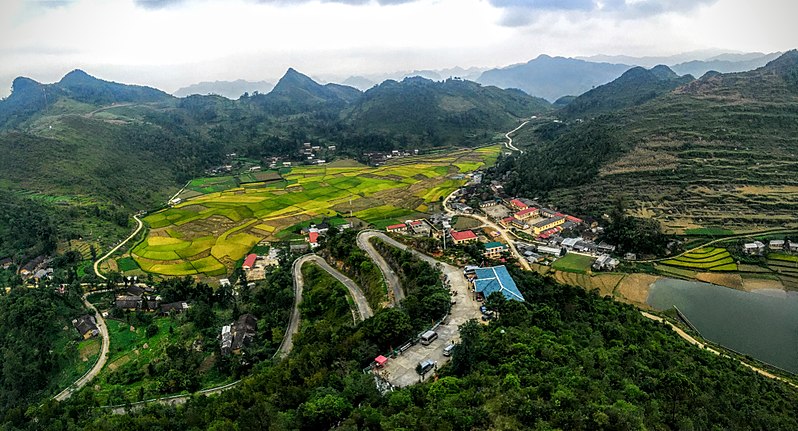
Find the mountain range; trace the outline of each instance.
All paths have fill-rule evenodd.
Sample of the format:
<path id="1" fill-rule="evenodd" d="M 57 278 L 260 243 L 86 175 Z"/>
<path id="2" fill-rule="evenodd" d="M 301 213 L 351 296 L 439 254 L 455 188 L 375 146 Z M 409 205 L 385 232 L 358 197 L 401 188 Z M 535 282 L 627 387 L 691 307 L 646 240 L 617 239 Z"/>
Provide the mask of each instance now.
<path id="1" fill-rule="evenodd" d="M 240 79 L 233 81 L 224 81 L 202 82 L 184 87 L 179 89 L 172 94 L 177 97 L 186 97 L 192 95 L 217 95 L 225 97 L 229 99 L 236 99 L 245 93 L 254 93 L 256 92 L 264 94 L 269 92 L 274 88 L 274 84 L 264 81 L 250 81 Z"/>

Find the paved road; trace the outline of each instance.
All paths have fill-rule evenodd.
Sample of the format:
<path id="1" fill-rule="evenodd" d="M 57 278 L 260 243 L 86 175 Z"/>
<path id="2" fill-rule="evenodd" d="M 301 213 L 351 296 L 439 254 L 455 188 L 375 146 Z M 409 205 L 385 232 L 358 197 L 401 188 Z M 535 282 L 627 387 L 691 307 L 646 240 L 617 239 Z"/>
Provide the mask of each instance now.
<path id="1" fill-rule="evenodd" d="M 459 326 L 471 319 L 479 319 L 481 315 L 479 308 L 481 304 L 474 299 L 461 269 L 452 265 L 437 260 L 425 254 L 419 252 L 389 237 L 382 232 L 372 231 L 366 231 L 368 238 L 377 237 L 392 246 L 412 252 L 415 256 L 440 269 L 445 276 L 451 290 L 457 293 L 452 297 L 456 302 L 452 306 L 450 313 L 441 325 L 434 330 L 438 333 L 438 339 L 426 347 L 419 343 L 411 347 L 399 356 L 388 361 L 382 370 L 377 371 L 381 376 L 395 386 L 402 387 L 416 383 L 420 380 L 420 376 L 416 373 L 415 367 L 422 360 L 431 359 L 439 364 L 443 364 L 451 358 L 443 356 L 442 348 L 448 345 L 459 341 Z"/>
<path id="2" fill-rule="evenodd" d="M 302 282 L 301 265 L 308 262 L 314 263 L 334 277 L 339 281 L 347 288 L 357 307 L 359 316 L 359 320 L 364 320 L 373 316 L 373 312 L 362 290 L 354 281 L 350 279 L 333 267 L 328 264 L 324 259 L 316 255 L 307 255 L 300 258 L 301 263 L 294 268 L 294 278 Z"/>
<path id="3" fill-rule="evenodd" d="M 689 343 L 716 355 L 734 359 L 727 355 L 705 344 L 691 336 L 681 329 L 663 318 L 644 311 L 640 311 L 643 316 L 652 320 L 664 323 L 674 330 L 678 335 Z M 798 385 L 788 380 L 773 374 L 765 370 L 747 363 L 741 360 L 738 360 L 741 364 L 759 374 L 769 378 L 781 381 L 797 389 Z"/>
<path id="4" fill-rule="evenodd" d="M 143 227 L 143 222 L 139 219 L 137 215 L 133 215 L 134 220 L 137 222 L 137 226 L 133 233 L 123 241 L 116 246 L 107 253 L 94 262 L 94 271 L 97 276 L 103 280 L 107 280 L 107 278 L 100 273 L 99 269 L 99 265 L 102 261 L 106 259 L 114 253 L 121 247 L 138 234 Z"/>
<path id="5" fill-rule="evenodd" d="M 511 239 L 507 230 L 489 220 L 487 217 L 474 214 L 468 214 L 463 216 L 471 217 L 483 223 L 483 225 L 487 226 L 499 232 L 513 255 L 519 262 L 524 270 L 532 270 L 526 259 L 520 254 L 514 244 L 513 240 Z M 445 212 L 450 215 L 457 215 L 458 213 L 450 209 L 449 202 L 454 195 L 459 191 L 456 190 L 446 197 L 443 202 L 443 207 Z"/>
<path id="6" fill-rule="evenodd" d="M 365 251 L 381 271 L 391 297 L 389 302 L 395 306 L 406 297 L 398 277 L 392 269 L 369 241 L 372 237 L 379 236 L 377 231 L 369 231 L 367 230 L 360 233 L 357 237 L 357 244 L 359 248 Z M 385 235 L 380 237 L 391 239 Z"/>
<path id="7" fill-rule="evenodd" d="M 107 360 L 109 350 L 110 342 L 109 336 L 106 324 L 102 316 L 96 308 L 87 300 L 87 296 L 94 293 L 103 293 L 111 290 L 102 290 L 100 291 L 90 292 L 83 295 L 82 299 L 85 305 L 93 311 L 97 322 L 97 326 L 100 332 L 102 343 L 98 359 L 94 366 L 84 375 L 68 387 L 54 397 L 55 400 L 62 401 L 70 397 L 76 391 L 80 389 L 96 377 L 104 366 Z"/>
<path id="8" fill-rule="evenodd" d="M 510 135 L 514 133 L 529 123 L 530 120 L 528 120 L 523 122 L 523 123 L 513 130 L 506 133 L 505 136 L 508 141 L 505 145 L 507 148 L 516 151 L 520 152 L 523 155 L 524 151 L 518 148 L 513 145 L 513 140 Z"/>

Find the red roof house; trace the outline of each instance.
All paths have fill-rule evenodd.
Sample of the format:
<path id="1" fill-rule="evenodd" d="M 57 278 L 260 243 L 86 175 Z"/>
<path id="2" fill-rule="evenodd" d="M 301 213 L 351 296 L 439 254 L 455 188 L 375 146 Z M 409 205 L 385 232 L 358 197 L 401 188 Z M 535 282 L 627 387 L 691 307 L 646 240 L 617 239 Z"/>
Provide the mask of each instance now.
<path id="1" fill-rule="evenodd" d="M 387 361 L 389 359 L 382 355 L 380 355 L 375 358 L 375 362 L 376 362 L 378 367 L 382 367 Z"/>
<path id="2" fill-rule="evenodd" d="M 461 231 L 457 231 L 451 230 L 451 236 L 455 244 L 459 244 L 473 241 L 477 241 L 477 237 L 475 233 L 470 230 Z"/>
<path id="3" fill-rule="evenodd" d="M 522 210 L 528 208 L 529 206 L 523 202 L 517 199 L 512 199 L 510 202 L 511 205 L 519 210 Z"/>
<path id="4" fill-rule="evenodd" d="M 539 213 L 539 209 L 534 207 L 528 207 L 530 208 L 526 208 L 519 211 L 514 214 L 515 217 L 522 220 L 530 217 L 537 216 Z"/>
<path id="5" fill-rule="evenodd" d="M 407 227 L 403 222 L 402 224 L 398 224 L 387 226 L 386 229 L 387 232 L 393 232 L 405 230 Z"/>
<path id="6" fill-rule="evenodd" d="M 243 264 L 242 265 L 242 269 L 247 270 L 251 269 L 254 265 L 257 258 L 257 254 L 249 254 L 245 259 Z"/>
<path id="7" fill-rule="evenodd" d="M 318 243 L 319 233 L 317 232 L 309 232 L 308 239 L 310 246 L 315 248 L 319 245 Z"/>

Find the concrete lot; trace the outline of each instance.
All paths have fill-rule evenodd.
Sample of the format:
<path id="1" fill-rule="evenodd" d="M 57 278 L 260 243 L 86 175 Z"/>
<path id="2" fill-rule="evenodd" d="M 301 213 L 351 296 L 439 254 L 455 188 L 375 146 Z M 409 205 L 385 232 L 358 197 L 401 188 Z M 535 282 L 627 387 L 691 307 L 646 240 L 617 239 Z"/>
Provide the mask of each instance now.
<path id="1" fill-rule="evenodd" d="M 487 215 L 495 219 L 500 220 L 509 216 L 513 214 L 508 208 L 503 205 L 496 205 L 483 208 L 482 209 Z"/>
<path id="2" fill-rule="evenodd" d="M 418 375 L 415 369 L 417 364 L 427 358 L 437 362 L 440 367 L 451 358 L 443 356 L 443 348 L 453 342 L 459 342 L 459 326 L 471 319 L 481 319 L 479 308 L 481 303 L 475 300 L 473 293 L 469 291 L 468 284 L 461 269 L 447 264 L 442 264 L 441 269 L 449 281 L 451 290 L 457 293 L 451 297 L 457 302 L 452 307 L 450 314 L 436 330 L 438 338 L 426 347 L 419 342 L 395 358 L 390 358 L 382 370 L 377 371 L 381 376 L 395 386 L 402 387 L 422 381 L 422 377 Z M 432 263 L 437 262 L 428 256 L 418 254 L 425 260 Z M 434 370 L 425 374 L 424 379 L 432 378 Z"/>

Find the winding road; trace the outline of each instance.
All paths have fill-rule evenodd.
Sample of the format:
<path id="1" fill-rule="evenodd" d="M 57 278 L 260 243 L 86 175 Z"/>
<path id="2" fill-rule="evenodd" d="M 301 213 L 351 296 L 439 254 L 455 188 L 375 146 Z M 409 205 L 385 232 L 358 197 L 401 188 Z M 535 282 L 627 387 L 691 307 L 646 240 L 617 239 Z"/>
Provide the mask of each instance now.
<path id="1" fill-rule="evenodd" d="M 102 344 L 98 359 L 94 366 L 85 374 L 72 384 L 54 397 L 55 400 L 60 401 L 65 400 L 88 383 L 97 376 L 106 363 L 108 355 L 110 343 L 109 336 L 106 324 L 101 314 L 87 299 L 87 296 L 91 294 L 108 292 L 111 290 L 103 290 L 93 292 L 85 293 L 82 297 L 84 305 L 93 311 L 96 319 L 98 329 L 102 338 Z"/>
<path id="2" fill-rule="evenodd" d="M 343 284 L 349 291 L 357 307 L 361 320 L 364 320 L 374 315 L 362 291 L 358 285 L 328 264 L 325 260 L 314 254 L 307 254 L 295 260 L 292 266 L 292 270 L 295 293 L 294 303 L 286 332 L 278 351 L 277 356 L 284 357 L 293 349 L 293 338 L 299 332 L 300 320 L 299 305 L 302 300 L 302 293 L 304 285 L 304 280 L 301 271 L 301 267 L 308 262 L 312 262 L 330 274 Z"/>
<path id="3" fill-rule="evenodd" d="M 357 307 L 360 319 L 364 320 L 373 316 L 373 312 L 360 287 L 353 281 L 328 264 L 325 260 L 314 254 L 308 254 L 295 259 L 292 265 L 292 271 L 295 296 L 290 318 L 283 339 L 274 356 L 276 358 L 283 358 L 288 355 L 293 348 L 293 338 L 298 333 L 300 325 L 300 318 L 299 305 L 302 300 L 302 294 L 304 286 L 304 281 L 301 271 L 302 266 L 306 263 L 311 262 L 315 264 L 338 280 L 347 288 Z M 156 402 L 172 405 L 182 404 L 195 395 L 210 395 L 217 394 L 237 386 L 240 380 L 220 386 L 201 390 L 189 395 L 176 395 L 158 398 L 132 403 L 128 405 L 108 406 L 117 414 L 122 414 L 130 408 L 138 408 L 144 405 Z M 353 312 L 353 320 L 357 322 L 358 318 Z"/>
<path id="4" fill-rule="evenodd" d="M 133 238 L 140 232 L 143 227 L 143 222 L 139 219 L 137 215 L 133 215 L 134 220 L 137 222 L 137 226 L 135 230 L 125 239 L 104 255 L 95 261 L 93 267 L 95 273 L 99 278 L 103 280 L 107 280 L 107 278 L 101 274 L 99 270 L 99 266 L 102 261 L 106 259 L 114 253 L 120 248 Z"/>
<path id="5" fill-rule="evenodd" d="M 379 232 L 370 230 L 366 230 L 359 233 L 357 237 L 357 244 L 360 249 L 366 252 L 382 273 L 387 287 L 391 295 L 390 302 L 392 306 L 396 306 L 399 302 L 405 298 L 405 294 L 398 277 L 382 256 L 378 253 L 369 240 L 377 235 Z M 384 235 L 385 238 L 390 238 Z"/>
<path id="6" fill-rule="evenodd" d="M 526 120 L 516 128 L 506 133 L 505 136 L 508 141 L 505 145 L 508 149 L 512 150 L 517 151 L 523 155 L 524 151 L 518 148 L 513 145 L 513 140 L 510 135 L 514 133 L 529 123 L 530 120 Z"/>

